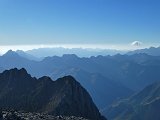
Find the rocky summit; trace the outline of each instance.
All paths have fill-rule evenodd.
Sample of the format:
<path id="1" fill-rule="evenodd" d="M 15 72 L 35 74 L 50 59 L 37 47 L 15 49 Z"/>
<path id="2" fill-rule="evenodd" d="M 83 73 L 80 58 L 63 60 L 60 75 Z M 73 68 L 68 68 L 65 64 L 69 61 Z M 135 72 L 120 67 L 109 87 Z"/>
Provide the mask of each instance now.
<path id="1" fill-rule="evenodd" d="M 19 70 L 16 67 L 15 69 L 7 70 L 0 74 L 0 105 L 1 109 L 14 109 L 20 111 L 43 113 L 44 113 L 56 116 L 71 116 L 82 117 L 87 119 L 96 120 L 104 120 L 105 118 L 101 116 L 100 112 L 99 111 L 93 102 L 92 99 L 86 90 L 71 76 L 67 76 L 57 79 L 59 80 L 54 81 L 50 79 L 51 78 L 45 76 L 38 79 L 33 77 L 27 73 L 27 71 L 23 68 Z"/>

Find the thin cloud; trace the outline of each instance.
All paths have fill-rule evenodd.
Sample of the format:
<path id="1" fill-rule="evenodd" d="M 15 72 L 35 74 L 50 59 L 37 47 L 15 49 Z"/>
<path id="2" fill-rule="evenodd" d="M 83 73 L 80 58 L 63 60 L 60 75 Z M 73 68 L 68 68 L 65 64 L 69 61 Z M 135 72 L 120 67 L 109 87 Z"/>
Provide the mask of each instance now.
<path id="1" fill-rule="evenodd" d="M 133 46 L 138 47 L 142 46 L 142 42 L 138 41 L 135 41 L 130 44 Z"/>

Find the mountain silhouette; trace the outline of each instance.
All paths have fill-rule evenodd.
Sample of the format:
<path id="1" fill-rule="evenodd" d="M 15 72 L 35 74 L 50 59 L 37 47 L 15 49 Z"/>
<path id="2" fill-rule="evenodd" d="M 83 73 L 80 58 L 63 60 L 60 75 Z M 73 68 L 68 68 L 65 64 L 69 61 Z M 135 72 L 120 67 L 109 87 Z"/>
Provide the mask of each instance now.
<path id="1" fill-rule="evenodd" d="M 46 76 L 36 79 L 35 77 L 31 77 L 24 68 L 20 69 L 15 68 L 13 69 L 4 71 L 4 72 L 0 74 L 0 103 L 1 109 L 10 109 L 23 110 L 28 112 L 32 112 L 49 113 L 47 114 L 55 115 L 74 116 L 87 118 L 93 120 L 104 120 L 105 118 L 101 116 L 98 110 L 87 91 L 71 76 L 67 76 L 60 78 L 55 81 L 51 80 L 52 79 Z"/>

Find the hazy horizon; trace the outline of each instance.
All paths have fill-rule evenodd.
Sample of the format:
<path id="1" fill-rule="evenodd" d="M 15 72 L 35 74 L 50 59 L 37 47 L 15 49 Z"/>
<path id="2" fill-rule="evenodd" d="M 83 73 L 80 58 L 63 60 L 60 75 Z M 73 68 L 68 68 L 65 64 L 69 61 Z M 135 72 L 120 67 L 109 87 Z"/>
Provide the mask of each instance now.
<path id="1" fill-rule="evenodd" d="M 108 50 L 123 51 L 127 51 L 125 52 L 139 49 L 141 49 L 153 47 L 160 47 L 158 46 L 144 46 L 146 47 L 142 46 L 144 47 L 140 46 L 135 46 L 131 44 L 125 45 L 103 45 L 97 44 L 99 45 L 94 44 L 96 45 L 92 44 L 65 44 L 45 45 L 41 44 L 39 45 L 3 45 L 5 46 L 0 45 L 0 54 L 4 54 L 5 53 L 9 50 L 17 51 L 18 50 L 26 51 L 35 49 L 44 48 L 57 48 L 72 49 L 90 49 L 97 50 L 95 49 L 100 50 Z"/>

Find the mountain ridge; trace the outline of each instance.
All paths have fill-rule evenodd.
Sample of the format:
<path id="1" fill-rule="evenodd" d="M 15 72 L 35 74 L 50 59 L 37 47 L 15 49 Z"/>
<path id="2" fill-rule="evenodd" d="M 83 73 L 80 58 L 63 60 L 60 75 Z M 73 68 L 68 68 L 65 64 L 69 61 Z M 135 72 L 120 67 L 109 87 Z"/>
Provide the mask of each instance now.
<path id="1" fill-rule="evenodd" d="M 141 91 L 137 93 L 126 99 L 122 100 L 119 101 L 113 104 L 106 112 L 110 120 L 125 120 L 123 119 L 132 120 L 137 120 L 135 119 L 144 120 L 152 120 L 150 119 L 158 120 L 160 119 L 160 115 L 158 113 L 160 105 L 160 82 L 156 82 L 146 87 Z"/>
<path id="2" fill-rule="evenodd" d="M 31 77 L 24 68 L 20 69 L 20 71 L 16 68 L 13 69 L 4 71 L 3 73 L 0 73 L 0 106 L 3 108 L 12 108 L 18 110 L 22 110 L 32 112 L 42 112 L 48 113 L 54 115 L 62 115 L 82 117 L 87 118 L 93 120 L 101 120 L 105 119 L 100 114 L 97 108 L 93 102 L 92 99 L 86 90 L 71 76 L 66 76 L 62 78 L 60 78 L 55 81 L 51 80 L 49 77 L 45 76 L 38 79 L 34 78 L 36 77 Z"/>
<path id="3" fill-rule="evenodd" d="M 130 55 L 136 54 L 143 53 L 154 56 L 160 56 L 160 47 L 151 47 L 149 48 L 140 49 L 131 51 L 130 51 L 127 53 L 125 54 Z"/>
<path id="4" fill-rule="evenodd" d="M 26 59 L 21 56 L 9 58 L 9 59 L 5 57 L 0 57 L 0 66 L 2 66 L 6 69 L 10 69 L 16 67 L 20 69 L 20 68 L 24 67 L 31 75 L 36 77 L 38 78 L 44 76 L 48 76 L 52 78 L 52 79 L 56 79 L 63 76 L 70 75 L 74 76 L 87 90 L 89 92 L 93 99 L 96 104 L 101 110 L 105 105 L 105 107 L 109 105 L 115 99 L 119 99 L 119 98 L 128 96 L 129 94 L 133 92 L 132 90 L 124 86 L 119 83 L 113 81 L 107 76 L 107 77 L 98 72 L 97 74 L 97 70 L 102 69 L 102 68 L 99 62 L 98 62 L 100 57 L 101 60 L 101 57 L 105 60 L 103 56 L 94 57 L 86 58 L 81 58 L 75 55 L 70 55 L 66 54 L 61 57 L 55 56 L 51 57 L 47 57 L 41 61 L 35 61 Z M 115 86 L 118 89 L 114 89 Z M 109 56 L 105 57 L 108 59 Z M 107 74 L 110 72 L 108 70 Z M 110 91 L 112 91 L 112 96 Z M 102 85 L 103 87 L 100 86 Z M 104 87 L 107 86 L 109 87 Z"/>

